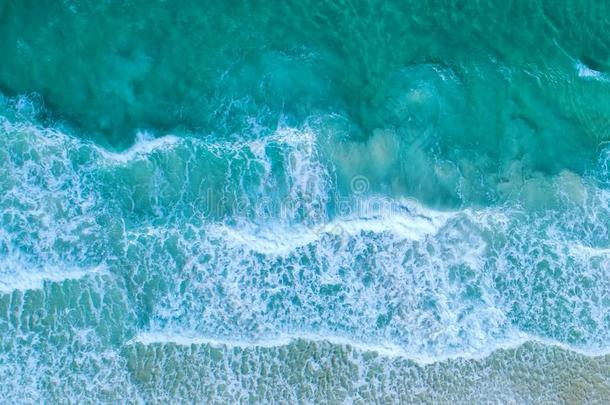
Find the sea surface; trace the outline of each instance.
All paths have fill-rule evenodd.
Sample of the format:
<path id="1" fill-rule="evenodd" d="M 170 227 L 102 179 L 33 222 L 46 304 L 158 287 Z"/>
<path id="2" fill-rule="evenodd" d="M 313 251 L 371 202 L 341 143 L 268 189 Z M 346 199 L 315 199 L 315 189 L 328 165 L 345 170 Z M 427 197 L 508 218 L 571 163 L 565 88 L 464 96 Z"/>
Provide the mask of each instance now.
<path id="1" fill-rule="evenodd" d="M 0 0 L 0 403 L 215 403 L 240 404 L 499 403 L 506 404 L 605 403 L 610 397 L 610 2 L 589 0 L 392 0 L 172 1 L 150 0 Z"/>

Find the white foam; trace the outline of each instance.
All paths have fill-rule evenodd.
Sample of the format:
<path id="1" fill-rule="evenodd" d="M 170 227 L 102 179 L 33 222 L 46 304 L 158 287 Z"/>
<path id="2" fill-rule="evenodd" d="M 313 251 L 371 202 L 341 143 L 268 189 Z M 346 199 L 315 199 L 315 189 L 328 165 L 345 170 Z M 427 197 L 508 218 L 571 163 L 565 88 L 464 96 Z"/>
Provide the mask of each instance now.
<path id="1" fill-rule="evenodd" d="M 605 81 L 609 79 L 606 74 L 590 68 L 580 61 L 576 63 L 576 67 L 578 71 L 578 77 Z"/>
<path id="2" fill-rule="evenodd" d="M 227 348 L 232 349 L 275 348 L 287 346 L 299 340 L 315 342 L 325 342 L 336 345 L 349 346 L 359 351 L 366 352 L 374 352 L 385 357 L 410 357 L 404 349 L 397 345 L 390 343 L 381 343 L 369 344 L 353 340 L 345 337 L 330 335 L 321 335 L 310 333 L 282 334 L 262 339 L 254 340 L 239 340 L 212 338 L 200 335 L 190 332 L 171 332 L 158 331 L 154 332 L 147 332 L 139 334 L 130 341 L 129 344 L 139 343 L 144 345 L 161 344 L 165 344 L 170 343 L 182 346 L 199 345 L 207 345 L 216 348 Z"/>
<path id="3" fill-rule="evenodd" d="M 137 134 L 136 141 L 131 147 L 124 151 L 120 152 L 112 152 L 96 145 L 94 147 L 104 158 L 111 162 L 124 163 L 140 158 L 142 158 L 157 150 L 164 150 L 172 147 L 179 143 L 179 138 L 173 135 L 166 135 L 158 138 L 154 138 L 145 132 Z"/>
<path id="4" fill-rule="evenodd" d="M 208 230 L 211 235 L 221 238 L 233 246 L 240 246 L 249 250 L 269 255 L 286 255 L 298 248 L 314 243 L 324 236 L 343 236 L 354 237 L 366 232 L 379 234 L 388 233 L 397 238 L 409 240 L 421 240 L 429 235 L 433 235 L 452 217 L 459 214 L 459 211 L 453 212 L 443 212 L 430 210 L 415 202 L 404 200 L 398 206 L 388 207 L 387 211 L 380 212 L 376 215 L 362 216 L 351 216 L 315 225 L 307 226 L 303 224 L 290 224 L 279 222 L 258 225 L 251 223 L 243 223 L 238 226 L 230 226 L 223 224 L 215 224 L 210 226 Z"/>
<path id="5" fill-rule="evenodd" d="M 289 227 L 281 225 L 270 227 L 256 227 L 252 225 L 248 227 L 241 227 L 237 228 L 222 224 L 220 225 L 213 225 L 208 228 L 210 235 L 223 239 L 230 245 L 234 247 L 242 247 L 252 251 L 268 255 L 277 255 L 279 256 L 288 254 L 300 247 L 315 242 L 318 236 L 313 230 L 304 226 L 300 225 Z"/>
<path id="6" fill-rule="evenodd" d="M 436 211 L 425 207 L 416 201 L 403 199 L 396 205 L 390 203 L 378 210 L 371 208 L 377 201 L 383 204 L 384 199 L 377 199 L 373 198 L 363 201 L 363 205 L 368 206 L 363 215 L 352 218 L 347 218 L 334 221 L 328 225 L 332 228 L 340 227 L 349 234 L 356 235 L 364 231 L 379 233 L 389 232 L 400 237 L 411 240 L 420 240 L 426 236 L 436 234 L 443 225 L 451 218 L 460 213 L 459 211 L 449 212 Z"/>
<path id="7" fill-rule="evenodd" d="M 594 247 L 587 246 L 576 242 L 566 243 L 567 247 L 573 255 L 583 255 L 585 258 L 610 256 L 610 248 Z"/>
<path id="8" fill-rule="evenodd" d="M 45 282 L 52 282 L 57 283 L 69 280 L 76 280 L 95 275 L 105 274 L 107 271 L 106 267 L 102 265 L 90 268 L 62 268 L 54 266 L 35 270 L 27 268 L 26 265 L 8 261 L 5 259 L 0 262 L 0 294 L 9 294 L 15 291 L 24 291 L 42 289 Z"/>

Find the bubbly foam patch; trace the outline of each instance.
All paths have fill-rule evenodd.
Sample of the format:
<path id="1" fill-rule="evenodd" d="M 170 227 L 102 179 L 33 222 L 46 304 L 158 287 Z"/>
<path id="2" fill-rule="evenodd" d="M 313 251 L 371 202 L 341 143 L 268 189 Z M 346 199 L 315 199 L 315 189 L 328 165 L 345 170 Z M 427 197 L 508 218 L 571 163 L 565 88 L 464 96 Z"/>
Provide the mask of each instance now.
<path id="1" fill-rule="evenodd" d="M 394 230 L 395 217 L 386 218 L 387 223 L 380 227 L 378 218 L 362 219 L 355 228 L 350 220 L 338 221 L 347 231 L 328 230 L 313 235 L 306 227 L 304 232 L 270 224 L 257 228 L 212 225 L 191 240 L 180 235 L 178 245 L 186 249 L 189 259 L 178 274 L 180 290 L 159 303 L 157 322 L 202 332 L 229 333 L 256 340 L 259 335 L 300 325 L 310 328 L 329 328 L 331 333 L 346 333 L 364 340 L 386 339 L 410 348 L 416 353 L 440 357 L 466 351 L 484 351 L 509 339 L 523 327 L 523 333 L 562 341 L 577 349 L 591 345 L 603 348 L 603 335 L 592 335 L 585 341 L 569 336 L 582 328 L 591 328 L 590 320 L 604 321 L 601 306 L 578 324 L 558 307 L 553 315 L 540 311 L 548 297 L 537 292 L 549 290 L 560 299 L 581 300 L 583 306 L 589 305 L 587 296 L 569 296 L 573 292 L 560 290 L 555 277 L 568 285 L 587 285 L 591 294 L 588 276 L 598 278 L 593 294 L 603 294 L 608 260 L 599 249 L 578 247 L 571 238 L 564 239 L 553 217 L 533 218 L 531 226 L 519 218 L 521 211 L 467 210 L 453 213 L 422 212 L 414 216 L 426 218 L 426 225 L 436 216 L 444 217 L 439 227 L 417 238 Z M 152 239 L 171 240 L 178 234 L 164 229 L 152 234 Z M 519 324 L 521 313 L 522 309 L 529 311 L 525 323 Z M 413 315 L 414 320 L 394 315 L 400 312 Z M 573 266 L 573 273 L 560 272 L 567 265 Z M 566 328 L 564 321 L 572 322 L 572 329 Z M 570 228 L 578 222 L 561 224 Z M 540 325 L 528 324 L 534 318 Z M 432 342 L 428 347 L 417 342 Z"/>

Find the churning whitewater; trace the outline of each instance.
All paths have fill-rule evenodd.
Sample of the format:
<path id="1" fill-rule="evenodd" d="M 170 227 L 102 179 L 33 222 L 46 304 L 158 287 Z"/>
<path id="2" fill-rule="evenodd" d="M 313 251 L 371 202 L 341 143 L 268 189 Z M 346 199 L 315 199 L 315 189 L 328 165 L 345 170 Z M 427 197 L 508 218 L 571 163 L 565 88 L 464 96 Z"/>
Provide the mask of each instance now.
<path id="1" fill-rule="evenodd" d="M 0 237 L 0 403 L 597 403 L 610 397 L 610 55 L 608 7 L 587 1 L 482 2 L 362 1 L 211 2 L 206 8 L 197 2 L 41 2 L 36 7 L 0 0 Z"/>

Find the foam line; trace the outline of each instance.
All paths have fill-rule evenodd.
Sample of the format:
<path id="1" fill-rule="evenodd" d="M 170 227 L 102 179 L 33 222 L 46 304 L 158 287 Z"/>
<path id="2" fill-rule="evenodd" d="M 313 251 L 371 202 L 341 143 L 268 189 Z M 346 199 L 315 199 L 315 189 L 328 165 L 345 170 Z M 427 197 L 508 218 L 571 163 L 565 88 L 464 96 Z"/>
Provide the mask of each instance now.
<path id="1" fill-rule="evenodd" d="M 157 138 L 153 138 L 145 134 L 141 133 L 137 135 L 136 142 L 131 147 L 124 151 L 120 152 L 112 152 L 98 146 L 93 147 L 106 159 L 112 162 L 125 163 L 137 159 L 138 157 L 145 156 L 156 150 L 166 149 L 174 146 L 179 142 L 179 138 L 173 135 L 167 135 Z"/>
<path id="2" fill-rule="evenodd" d="M 443 212 L 430 210 L 412 201 L 406 202 L 401 202 L 400 209 L 392 210 L 386 214 L 378 216 L 338 218 L 329 222 L 311 226 L 299 225 L 291 225 L 279 223 L 262 226 L 256 226 L 250 223 L 242 224 L 238 227 L 232 227 L 222 224 L 215 224 L 210 226 L 209 233 L 215 237 L 219 237 L 233 245 L 241 246 L 253 251 L 269 255 L 283 255 L 288 254 L 298 248 L 315 242 L 325 235 L 346 236 L 357 236 L 364 232 L 371 232 L 376 234 L 387 233 L 406 240 L 421 240 L 427 236 L 436 234 L 446 221 L 461 212 Z"/>
<path id="3" fill-rule="evenodd" d="M 409 360 L 421 365 L 427 365 L 455 359 L 476 360 L 482 360 L 500 350 L 507 350 L 516 349 L 527 343 L 533 343 L 555 347 L 589 357 L 598 357 L 610 355 L 610 348 L 599 350 L 583 349 L 552 340 L 538 337 L 519 332 L 508 338 L 482 351 L 464 351 L 456 353 L 435 356 L 412 353 L 400 346 L 390 342 L 374 343 L 368 343 L 354 340 L 347 337 L 309 333 L 284 334 L 256 340 L 240 340 L 213 338 L 204 336 L 189 332 L 156 331 L 140 333 L 126 344 L 138 344 L 147 345 L 162 344 L 173 344 L 181 346 L 200 345 L 205 345 L 216 348 L 241 349 L 270 348 L 277 348 L 290 345 L 299 340 L 311 342 L 325 342 L 333 345 L 348 346 L 360 352 L 372 352 L 389 359 L 398 358 Z"/>
<path id="4" fill-rule="evenodd" d="M 0 294 L 9 294 L 15 291 L 24 291 L 42 289 L 45 282 L 59 283 L 68 280 L 77 280 L 94 275 L 98 275 L 107 273 L 107 268 L 103 265 L 91 268 L 81 269 L 77 268 L 65 269 L 60 269 L 55 267 L 49 268 L 48 267 L 35 272 L 28 270 L 23 270 L 11 272 L 7 275 L 4 268 L 0 274 Z"/>

